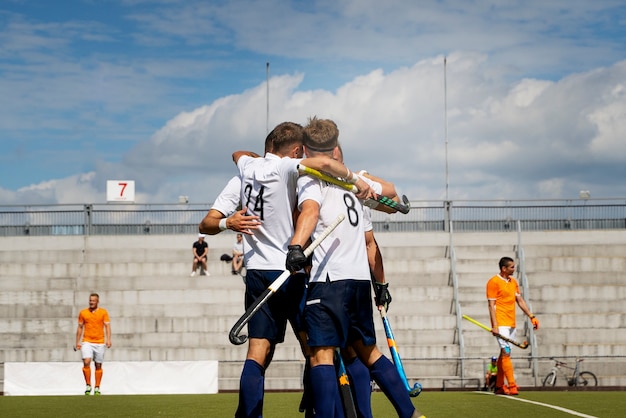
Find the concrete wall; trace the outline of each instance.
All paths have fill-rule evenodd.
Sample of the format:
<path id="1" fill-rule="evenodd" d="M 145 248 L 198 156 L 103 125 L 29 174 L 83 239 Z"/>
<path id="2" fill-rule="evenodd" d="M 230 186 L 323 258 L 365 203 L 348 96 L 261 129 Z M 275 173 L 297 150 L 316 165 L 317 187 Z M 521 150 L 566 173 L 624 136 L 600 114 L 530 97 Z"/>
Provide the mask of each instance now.
<path id="1" fill-rule="evenodd" d="M 220 360 L 220 390 L 235 390 L 247 346 L 233 346 L 228 342 L 227 332 L 243 311 L 243 279 L 230 273 L 230 264 L 218 260 L 221 254 L 229 252 L 236 237 L 230 232 L 209 238 L 209 276 L 191 277 L 191 246 L 196 236 L 84 236 L 0 238 L 0 362 L 79 362 L 79 356 L 72 351 L 78 311 L 87 306 L 89 292 L 96 291 L 112 317 L 113 347 L 106 354 L 107 361 L 171 361 Z M 609 360 L 596 356 L 626 356 L 626 315 L 622 306 L 626 291 L 626 234 L 622 231 L 570 231 L 562 232 L 527 232 L 522 237 L 531 294 L 526 296 L 541 323 L 537 352 L 514 350 L 517 377 L 523 387 L 536 383 L 527 357 L 540 355 L 538 379 L 548 372 L 551 365 L 548 356 L 590 356 L 585 367 L 597 374 L 603 385 L 626 385 L 626 358 Z M 393 298 L 389 316 L 409 380 L 419 379 L 426 387 L 441 387 L 443 379 L 461 376 L 458 341 L 450 282 L 449 235 L 442 233 L 377 233 Z M 462 312 L 488 323 L 484 284 L 497 270 L 497 260 L 504 255 L 515 257 L 518 238 L 514 232 L 504 233 L 462 233 L 453 235 Z M 302 363 L 296 339 L 288 333 L 287 341 L 279 346 L 267 376 L 267 389 L 299 389 Z M 485 360 L 499 350 L 493 336 L 466 322 L 462 331 L 465 342 L 464 376 L 481 378 Z M 380 320 L 375 318 L 381 351 L 388 354 Z"/>

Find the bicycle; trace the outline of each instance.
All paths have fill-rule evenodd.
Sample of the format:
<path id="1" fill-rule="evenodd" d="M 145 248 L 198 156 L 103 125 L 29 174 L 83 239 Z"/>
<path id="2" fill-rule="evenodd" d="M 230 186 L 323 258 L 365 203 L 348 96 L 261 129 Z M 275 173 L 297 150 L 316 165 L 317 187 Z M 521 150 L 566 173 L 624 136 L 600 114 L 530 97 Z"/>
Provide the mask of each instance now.
<path id="1" fill-rule="evenodd" d="M 543 386 L 555 386 L 559 372 L 565 377 L 569 386 L 597 386 L 597 378 L 592 372 L 586 371 L 580 371 L 580 363 L 585 359 L 576 358 L 576 367 L 567 366 L 567 364 L 554 358 L 550 359 L 555 361 L 555 364 L 543 381 Z M 563 368 L 573 370 L 573 374 L 570 378 L 566 372 L 561 369 Z"/>

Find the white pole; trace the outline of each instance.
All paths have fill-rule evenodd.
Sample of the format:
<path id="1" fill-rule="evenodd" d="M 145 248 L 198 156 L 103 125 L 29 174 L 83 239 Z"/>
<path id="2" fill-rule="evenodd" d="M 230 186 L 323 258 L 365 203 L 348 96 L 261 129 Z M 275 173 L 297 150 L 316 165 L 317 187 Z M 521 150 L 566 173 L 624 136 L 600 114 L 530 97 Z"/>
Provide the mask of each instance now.
<path id="1" fill-rule="evenodd" d="M 270 63 L 266 61 L 266 135 L 270 134 L 269 133 L 269 69 Z"/>
<path id="2" fill-rule="evenodd" d="M 449 199 L 449 186 L 448 163 L 448 132 L 447 109 L 447 57 L 444 57 L 444 122 L 445 150 L 445 200 L 448 201 Z"/>

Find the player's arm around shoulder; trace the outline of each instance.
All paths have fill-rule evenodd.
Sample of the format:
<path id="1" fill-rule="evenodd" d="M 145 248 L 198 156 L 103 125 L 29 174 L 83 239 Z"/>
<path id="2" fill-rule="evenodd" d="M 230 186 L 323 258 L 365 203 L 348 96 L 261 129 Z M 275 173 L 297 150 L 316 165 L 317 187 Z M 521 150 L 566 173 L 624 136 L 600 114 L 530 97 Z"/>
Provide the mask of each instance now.
<path id="1" fill-rule="evenodd" d="M 233 162 L 237 165 L 241 157 L 245 156 L 254 158 L 258 158 L 261 156 L 251 151 L 245 151 L 241 150 L 239 151 L 235 151 L 232 155 Z"/>

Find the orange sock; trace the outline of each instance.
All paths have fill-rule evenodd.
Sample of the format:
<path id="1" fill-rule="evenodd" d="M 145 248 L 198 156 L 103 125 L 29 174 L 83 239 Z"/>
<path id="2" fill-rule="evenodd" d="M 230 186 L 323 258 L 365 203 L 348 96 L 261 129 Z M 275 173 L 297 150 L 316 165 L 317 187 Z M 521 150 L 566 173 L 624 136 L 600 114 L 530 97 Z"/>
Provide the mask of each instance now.
<path id="1" fill-rule="evenodd" d="M 502 356 L 499 356 L 497 362 L 497 368 L 496 383 L 496 387 L 499 388 L 503 387 L 504 383 L 504 379 L 505 377 L 502 363 L 503 361 Z"/>
<path id="2" fill-rule="evenodd" d="M 87 385 L 91 385 L 91 367 L 83 367 L 82 369 L 85 380 Z"/>
<path id="3" fill-rule="evenodd" d="M 511 390 L 511 388 L 515 388 L 516 386 L 514 375 L 514 370 L 512 364 L 512 362 L 510 356 L 504 356 L 502 359 L 502 366 L 504 374 L 508 383 L 508 386 Z"/>
<path id="4" fill-rule="evenodd" d="M 95 387 L 100 387 L 100 383 L 102 379 L 103 371 L 102 369 L 96 369 L 95 372 Z"/>

